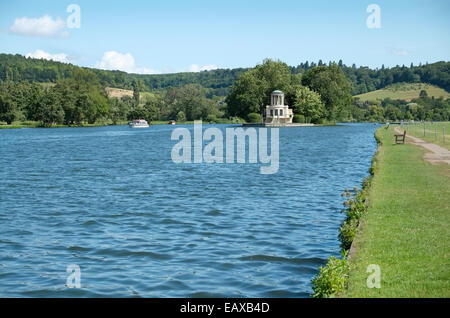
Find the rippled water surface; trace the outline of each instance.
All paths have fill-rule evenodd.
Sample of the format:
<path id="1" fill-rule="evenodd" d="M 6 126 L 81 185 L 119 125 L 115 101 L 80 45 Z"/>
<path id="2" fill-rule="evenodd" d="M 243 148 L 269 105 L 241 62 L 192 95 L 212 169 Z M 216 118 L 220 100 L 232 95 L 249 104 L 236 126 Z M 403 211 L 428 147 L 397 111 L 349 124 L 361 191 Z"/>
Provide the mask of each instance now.
<path id="1" fill-rule="evenodd" d="M 280 128 L 280 167 L 277 174 L 261 175 L 258 164 L 174 164 L 170 158 L 173 142 L 170 138 L 174 126 L 152 126 L 148 129 L 131 129 L 125 126 L 86 128 L 0 130 L 0 296 L 85 297 L 97 296 L 190 297 L 202 296 L 237 297 L 308 297 L 311 290 L 310 281 L 329 256 L 339 254 L 338 229 L 345 215 L 340 212 L 343 200 L 340 195 L 344 189 L 359 186 L 367 173 L 377 144 L 373 136 L 376 126 L 363 123 L 331 127 Z M 72 263 L 81 267 L 81 289 L 70 289 L 65 286 L 67 277 L 66 269 Z M 223 131 L 228 125 L 215 125 Z"/>

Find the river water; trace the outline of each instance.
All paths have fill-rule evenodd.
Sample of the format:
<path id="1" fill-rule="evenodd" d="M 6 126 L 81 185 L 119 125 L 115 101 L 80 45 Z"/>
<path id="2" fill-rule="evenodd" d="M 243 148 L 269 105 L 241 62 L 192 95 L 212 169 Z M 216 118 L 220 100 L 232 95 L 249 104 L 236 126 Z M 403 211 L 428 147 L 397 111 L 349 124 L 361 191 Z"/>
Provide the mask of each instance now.
<path id="1" fill-rule="evenodd" d="M 374 124 L 347 124 L 331 127 L 284 128 L 279 130 L 280 160 L 278 173 L 268 175 L 260 174 L 259 164 L 175 164 L 171 159 L 171 150 L 176 142 L 171 140 L 171 133 L 177 126 L 152 126 L 148 129 L 132 129 L 125 126 L 85 128 L 29 129 L 0 130 L 0 297 L 308 297 L 311 292 L 311 280 L 330 255 L 339 255 L 338 229 L 344 217 L 341 212 L 343 199 L 340 195 L 344 189 L 359 186 L 366 175 L 376 148 Z M 81 272 L 80 288 L 67 288 L 67 266 L 77 264 Z M 203 125 L 224 130 L 229 125 Z"/>

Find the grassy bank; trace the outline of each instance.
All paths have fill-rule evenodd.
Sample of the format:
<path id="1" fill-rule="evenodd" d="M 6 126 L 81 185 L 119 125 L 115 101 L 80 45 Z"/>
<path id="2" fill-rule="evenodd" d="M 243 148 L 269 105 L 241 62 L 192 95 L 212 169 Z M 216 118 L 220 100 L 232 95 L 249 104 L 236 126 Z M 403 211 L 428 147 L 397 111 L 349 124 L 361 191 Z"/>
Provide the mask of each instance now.
<path id="1" fill-rule="evenodd" d="M 368 212 L 363 215 L 361 224 L 353 242 L 354 253 L 348 262 L 349 268 L 347 287 L 341 296 L 346 297 L 450 297 L 450 178 L 444 174 L 448 166 L 433 166 L 423 160 L 424 149 L 411 145 L 393 145 L 393 127 L 388 130 L 381 128 L 376 132 L 382 143 L 377 155 L 377 169 L 370 188 Z M 381 288 L 368 289 L 366 282 L 369 275 L 366 271 L 370 264 L 380 265 L 381 274 Z"/>

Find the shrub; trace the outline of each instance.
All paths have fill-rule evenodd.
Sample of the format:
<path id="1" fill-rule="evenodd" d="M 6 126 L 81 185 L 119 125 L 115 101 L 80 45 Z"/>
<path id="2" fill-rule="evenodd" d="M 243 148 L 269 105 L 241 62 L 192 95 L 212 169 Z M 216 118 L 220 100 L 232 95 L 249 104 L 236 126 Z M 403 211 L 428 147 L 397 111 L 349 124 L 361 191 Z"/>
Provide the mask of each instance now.
<path id="1" fill-rule="evenodd" d="M 241 119 L 243 118 L 237 117 L 232 117 L 231 120 L 232 123 L 235 124 L 241 124 L 245 123 L 245 120 Z"/>
<path id="2" fill-rule="evenodd" d="M 341 226 L 339 232 L 339 238 L 341 242 L 341 248 L 344 250 L 349 250 L 356 234 L 357 228 L 359 223 L 357 219 L 354 218 L 349 220 L 345 220 Z"/>
<path id="3" fill-rule="evenodd" d="M 326 120 L 322 118 L 315 118 L 311 120 L 312 123 L 317 124 L 326 124 Z"/>
<path id="4" fill-rule="evenodd" d="M 216 115 L 210 114 L 207 117 L 207 122 L 210 123 L 217 123 L 218 120 Z"/>
<path id="5" fill-rule="evenodd" d="M 342 259 L 337 258 L 332 256 L 324 267 L 320 267 L 318 275 L 312 280 L 313 286 L 313 292 L 312 297 L 317 298 L 327 298 L 334 297 L 345 290 L 349 271 L 349 266 L 346 253 L 343 252 Z"/>
<path id="6" fill-rule="evenodd" d="M 305 123 L 305 117 L 302 115 L 296 114 L 295 116 L 294 114 L 293 121 L 295 123 Z"/>
<path id="7" fill-rule="evenodd" d="M 247 115 L 248 121 L 248 122 L 253 123 L 261 123 L 261 115 L 256 113 L 251 113 Z"/>
<path id="8" fill-rule="evenodd" d="M 371 186 L 373 177 L 376 171 L 377 158 L 377 154 L 373 158 L 369 176 L 363 179 L 362 186 L 362 190 L 355 188 L 352 190 L 346 189 L 342 196 L 348 198 L 344 203 L 345 207 L 343 211 L 347 216 L 340 228 L 339 233 L 339 238 L 341 242 L 342 258 L 330 257 L 325 267 L 320 267 L 319 272 L 312 280 L 313 292 L 312 297 L 319 298 L 326 298 L 333 297 L 345 290 L 349 274 L 348 253 L 357 231 L 361 218 L 367 210 L 367 206 L 366 201 L 369 190 Z M 379 146 L 381 141 L 377 133 L 374 135 Z"/>
<path id="9" fill-rule="evenodd" d="M 185 122 L 186 120 L 186 116 L 184 112 L 183 111 L 179 111 L 176 117 L 176 121 L 179 122 Z"/>

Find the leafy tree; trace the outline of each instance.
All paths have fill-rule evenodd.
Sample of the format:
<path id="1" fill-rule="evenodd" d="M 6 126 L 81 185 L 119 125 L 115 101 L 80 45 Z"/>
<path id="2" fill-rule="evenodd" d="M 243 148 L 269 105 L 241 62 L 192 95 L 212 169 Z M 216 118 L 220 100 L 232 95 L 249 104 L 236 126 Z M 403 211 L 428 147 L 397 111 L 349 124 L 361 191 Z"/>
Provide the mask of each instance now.
<path id="1" fill-rule="evenodd" d="M 179 122 L 185 122 L 186 120 L 186 116 L 184 112 L 183 111 L 179 111 L 176 117 L 176 121 Z"/>
<path id="2" fill-rule="evenodd" d="M 261 113 L 266 105 L 270 104 L 270 99 L 271 93 L 275 90 L 282 90 L 285 94 L 287 103 L 293 100 L 293 92 L 295 85 L 300 85 L 299 77 L 292 75 L 290 69 L 285 63 L 278 61 L 274 61 L 267 59 L 261 65 L 257 65 L 254 69 L 249 70 L 240 77 L 232 88 L 230 94 L 226 100 L 228 107 L 227 111 L 230 116 L 236 116 L 246 118 L 249 113 Z"/>
<path id="3" fill-rule="evenodd" d="M 330 66 L 324 66 L 315 68 L 308 71 L 302 78 L 302 84 L 319 93 L 327 111 L 326 117 L 330 120 L 335 120 L 343 108 L 347 107 L 351 104 L 352 100 L 350 93 L 350 85 L 341 68 L 334 64 Z"/>
<path id="4" fill-rule="evenodd" d="M 253 123 L 261 123 L 261 115 L 257 113 L 251 113 L 247 115 L 248 121 L 248 122 Z"/>
<path id="5" fill-rule="evenodd" d="M 16 103 L 8 96 L 1 94 L 0 97 L 0 121 L 4 121 L 8 124 L 10 124 L 14 121 L 15 121 L 18 116 L 18 111 Z"/>
<path id="6" fill-rule="evenodd" d="M 110 110 L 109 103 L 105 90 L 100 84 L 98 77 L 91 71 L 83 69 L 77 69 L 74 73 L 72 77 L 58 81 L 52 90 L 58 94 L 59 94 L 65 114 L 65 118 L 64 122 L 67 124 L 81 124 L 84 120 L 91 124 L 95 123 L 99 118 L 108 116 Z"/>
<path id="7" fill-rule="evenodd" d="M 295 101 L 293 106 L 294 113 L 302 115 L 307 118 L 314 123 L 325 116 L 326 110 L 324 105 L 322 102 L 319 94 L 311 90 L 307 87 L 301 87 L 296 90 L 295 97 Z"/>
<path id="8" fill-rule="evenodd" d="M 145 108 L 147 113 L 147 117 L 145 119 L 151 122 L 151 121 L 158 120 L 159 118 L 159 109 L 154 101 L 147 101 L 144 107 Z"/>
<path id="9" fill-rule="evenodd" d="M 370 105 L 368 109 L 368 116 L 367 120 L 370 121 L 383 121 L 384 119 L 384 112 L 383 108 L 379 105 Z"/>
<path id="10" fill-rule="evenodd" d="M 114 125 L 118 123 L 120 121 L 128 119 L 128 113 L 130 112 L 131 108 L 127 103 L 122 100 L 120 100 L 116 98 L 112 98 L 109 102 L 110 106 L 109 118 L 111 119 Z"/>
<path id="11" fill-rule="evenodd" d="M 61 102 L 58 95 L 52 91 L 44 92 L 37 104 L 36 111 L 36 118 L 42 122 L 44 126 L 50 126 L 54 124 L 59 124 L 63 123 L 64 119 L 64 111 L 62 107 Z"/>
<path id="12" fill-rule="evenodd" d="M 428 96 L 428 94 L 426 90 L 421 90 L 419 96 L 421 98 L 427 98 Z"/>
<path id="13" fill-rule="evenodd" d="M 139 106 L 140 102 L 140 90 L 139 85 L 135 80 L 133 83 L 133 98 L 136 106 Z"/>
<path id="14" fill-rule="evenodd" d="M 295 116 L 294 114 L 293 121 L 295 123 L 305 123 L 305 116 L 297 114 Z"/>
<path id="15" fill-rule="evenodd" d="M 243 74 L 237 81 L 226 101 L 228 107 L 227 111 L 230 116 L 235 116 L 243 118 L 248 116 L 246 115 L 250 113 L 259 113 L 264 104 L 266 92 L 267 90 L 265 81 L 259 78 L 251 71 L 250 71 Z"/>

